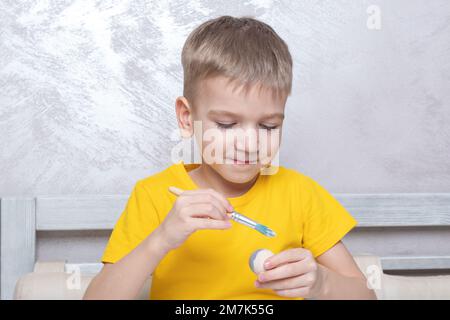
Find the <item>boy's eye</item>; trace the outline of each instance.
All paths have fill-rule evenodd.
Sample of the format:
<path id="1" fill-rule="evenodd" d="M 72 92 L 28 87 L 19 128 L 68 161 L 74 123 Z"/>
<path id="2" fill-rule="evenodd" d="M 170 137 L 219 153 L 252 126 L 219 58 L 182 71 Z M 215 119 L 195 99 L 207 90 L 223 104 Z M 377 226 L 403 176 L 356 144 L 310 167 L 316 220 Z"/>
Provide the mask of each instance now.
<path id="1" fill-rule="evenodd" d="M 222 123 L 216 122 L 217 127 L 219 128 L 228 129 L 232 127 L 232 126 L 236 124 L 234 123 Z"/>
<path id="2" fill-rule="evenodd" d="M 220 128 L 225 129 L 229 129 L 233 127 L 236 123 L 224 123 L 216 122 L 217 127 Z M 262 124 L 261 123 L 260 127 L 266 130 L 273 130 L 279 127 L 278 125 L 273 126 L 269 126 Z"/>
<path id="3" fill-rule="evenodd" d="M 279 127 L 277 126 L 268 126 L 261 124 L 261 127 L 266 130 L 273 130 Z"/>

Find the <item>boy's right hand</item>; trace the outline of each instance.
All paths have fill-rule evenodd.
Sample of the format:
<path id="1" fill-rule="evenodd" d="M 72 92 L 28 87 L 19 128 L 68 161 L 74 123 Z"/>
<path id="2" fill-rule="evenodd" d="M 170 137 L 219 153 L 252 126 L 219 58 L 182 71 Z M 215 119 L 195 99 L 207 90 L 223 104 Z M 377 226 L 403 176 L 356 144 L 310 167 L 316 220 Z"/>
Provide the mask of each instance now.
<path id="1" fill-rule="evenodd" d="M 230 218 L 226 212 L 232 212 L 233 208 L 227 199 L 221 194 L 212 189 L 198 189 L 185 191 L 180 194 L 176 200 L 172 208 L 160 226 L 162 237 L 169 250 L 177 248 L 194 232 L 201 229 L 227 229 L 231 227 Z"/>

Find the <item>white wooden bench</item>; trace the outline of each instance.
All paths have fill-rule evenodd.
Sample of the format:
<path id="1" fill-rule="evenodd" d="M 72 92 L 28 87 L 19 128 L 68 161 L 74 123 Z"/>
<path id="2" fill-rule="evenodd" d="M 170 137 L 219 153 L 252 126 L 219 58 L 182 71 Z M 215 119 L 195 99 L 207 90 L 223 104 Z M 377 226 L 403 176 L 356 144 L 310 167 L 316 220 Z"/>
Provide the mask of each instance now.
<path id="1" fill-rule="evenodd" d="M 450 194 L 446 193 L 437 194 L 333 194 L 360 223 L 344 240 L 354 254 L 372 254 L 380 256 L 383 270 L 436 270 L 444 272 L 450 270 Z M 38 231 L 85 230 L 111 230 L 124 208 L 128 197 L 124 195 L 39 197 L 35 198 L 2 198 L 0 209 L 1 220 L 0 241 L 0 291 L 1 299 L 12 299 L 16 283 L 20 277 L 33 271 L 36 260 L 36 235 Z M 101 268 L 101 264 L 66 264 L 66 268 L 80 268 L 81 272 L 95 273 Z M 417 235 L 420 235 L 420 246 L 414 243 Z"/>

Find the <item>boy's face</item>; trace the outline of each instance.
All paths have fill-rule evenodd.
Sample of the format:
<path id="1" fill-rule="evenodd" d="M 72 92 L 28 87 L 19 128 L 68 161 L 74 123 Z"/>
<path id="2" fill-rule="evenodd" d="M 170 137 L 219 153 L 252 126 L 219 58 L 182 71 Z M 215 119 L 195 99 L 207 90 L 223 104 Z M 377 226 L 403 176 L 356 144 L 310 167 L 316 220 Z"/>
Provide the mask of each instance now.
<path id="1" fill-rule="evenodd" d="M 285 105 L 287 97 L 277 98 L 273 97 L 271 90 L 262 89 L 258 86 L 253 86 L 246 92 L 242 86 L 237 88 L 228 82 L 227 78 L 220 76 L 201 81 L 198 87 L 194 107 L 192 103 L 183 113 L 177 100 L 177 113 L 180 125 L 183 125 L 183 117 L 190 125 L 190 133 L 194 133 L 198 143 L 202 145 L 202 165 L 210 166 L 216 172 L 226 180 L 233 183 L 245 183 L 250 181 L 259 173 L 262 166 L 269 163 L 277 153 L 281 140 L 281 131 L 283 122 Z M 202 130 L 193 130 L 195 125 L 201 124 Z"/>

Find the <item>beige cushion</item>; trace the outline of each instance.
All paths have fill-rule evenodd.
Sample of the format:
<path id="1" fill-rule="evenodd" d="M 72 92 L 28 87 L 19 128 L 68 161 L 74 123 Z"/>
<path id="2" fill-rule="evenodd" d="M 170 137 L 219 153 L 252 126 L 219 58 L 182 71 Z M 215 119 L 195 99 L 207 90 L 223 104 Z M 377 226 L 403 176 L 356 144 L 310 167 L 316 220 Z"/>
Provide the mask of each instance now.
<path id="1" fill-rule="evenodd" d="M 354 257 L 356 262 L 371 284 L 375 285 L 374 289 L 378 299 L 450 299 L 450 276 L 428 276 L 424 277 L 412 276 L 399 276 L 387 275 L 382 272 L 380 260 L 378 257 L 371 255 L 359 255 Z M 34 271 L 21 277 L 16 284 L 14 299 L 25 299 L 29 300 L 40 299 L 47 300 L 51 299 L 72 300 L 77 300 L 82 299 L 85 291 L 95 274 L 82 274 L 79 283 L 74 283 L 73 274 L 64 272 L 65 266 L 64 262 L 36 262 Z M 148 299 L 151 282 L 151 277 L 144 285 L 137 299 Z"/>
<path id="2" fill-rule="evenodd" d="M 384 274 L 382 282 L 384 284 L 382 292 L 383 299 L 387 300 L 394 299 L 399 299 L 406 300 L 404 299 L 414 300 L 419 299 L 423 300 L 438 299 L 450 300 L 450 276 L 396 276 Z"/>
<path id="3" fill-rule="evenodd" d="M 410 300 L 415 299 L 419 300 L 440 299 L 450 299 L 450 276 L 396 276 L 383 273 L 380 259 L 372 255 L 360 255 L 354 257 L 357 264 L 368 280 L 368 282 L 375 286 L 373 288 L 379 300 Z M 377 270 L 379 270 L 380 281 L 377 283 Z M 376 279 L 373 282 L 369 279 Z"/>
<path id="4" fill-rule="evenodd" d="M 57 261 L 53 262 L 36 262 L 33 272 L 22 276 L 18 281 L 15 288 L 14 299 L 21 300 L 81 300 L 90 282 L 97 274 L 81 274 L 79 280 L 74 278 L 74 274 L 65 272 L 65 263 L 62 261 Z M 151 283 L 151 276 L 145 283 L 140 293 L 137 298 L 139 300 L 147 300 L 149 296 L 149 292 Z"/>

